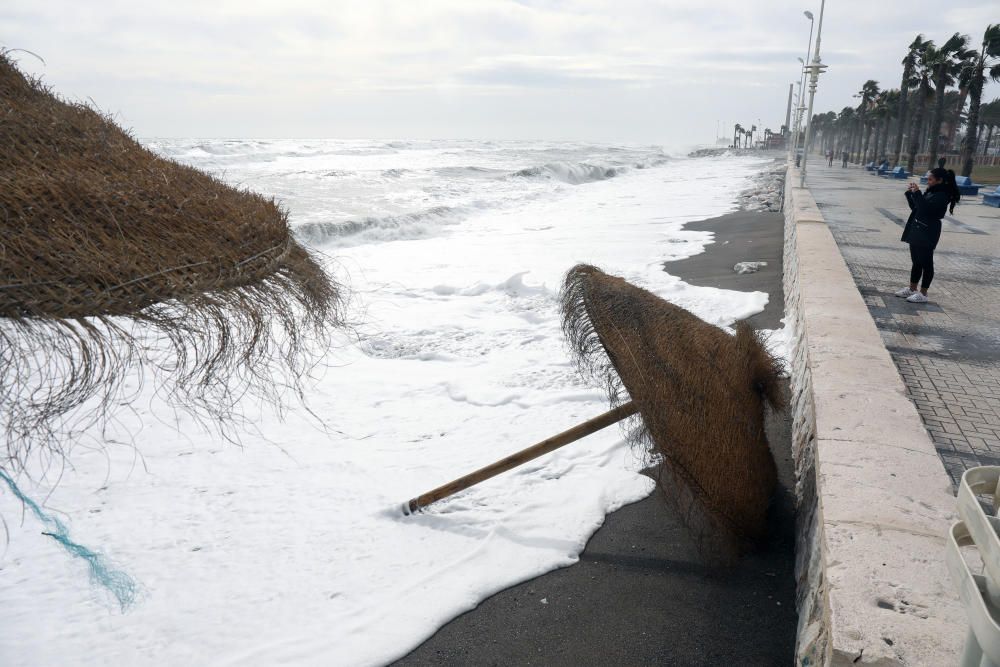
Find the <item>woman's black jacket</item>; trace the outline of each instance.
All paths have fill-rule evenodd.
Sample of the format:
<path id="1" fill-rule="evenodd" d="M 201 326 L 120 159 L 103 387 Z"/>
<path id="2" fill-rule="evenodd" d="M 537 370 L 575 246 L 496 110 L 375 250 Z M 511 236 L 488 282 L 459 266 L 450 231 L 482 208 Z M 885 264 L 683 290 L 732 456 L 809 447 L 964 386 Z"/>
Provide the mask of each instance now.
<path id="1" fill-rule="evenodd" d="M 936 247 L 940 237 L 942 228 L 942 219 L 946 213 L 949 203 L 949 195 L 944 184 L 938 184 L 927 188 L 924 193 L 907 191 L 905 194 L 911 213 L 905 225 L 901 240 L 908 243 Z"/>

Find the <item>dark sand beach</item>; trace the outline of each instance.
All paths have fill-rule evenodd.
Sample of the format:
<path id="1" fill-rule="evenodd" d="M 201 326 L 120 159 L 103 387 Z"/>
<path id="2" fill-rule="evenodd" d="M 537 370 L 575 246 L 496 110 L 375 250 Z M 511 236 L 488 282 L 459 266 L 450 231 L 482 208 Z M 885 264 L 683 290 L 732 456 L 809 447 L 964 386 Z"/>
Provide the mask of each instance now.
<path id="1" fill-rule="evenodd" d="M 537 665 L 784 665 L 792 661 L 797 616 L 795 611 L 793 470 L 791 465 L 789 421 L 785 414 L 769 420 L 769 438 L 779 471 L 779 487 L 770 513 L 768 544 L 727 571 L 714 571 L 703 565 L 688 535 L 658 493 L 609 515 L 603 527 L 592 537 L 578 563 L 502 591 L 443 627 L 424 644 L 395 664 L 402 666 Z M 692 284 L 743 290 L 761 290 L 771 295 L 766 310 L 749 320 L 758 328 L 779 328 L 783 309 L 781 281 L 782 214 L 741 212 L 687 225 L 687 229 L 714 231 L 716 240 L 701 255 L 663 265 L 666 270 Z M 732 267 L 739 261 L 767 261 L 768 266 L 753 274 L 736 274 Z"/>

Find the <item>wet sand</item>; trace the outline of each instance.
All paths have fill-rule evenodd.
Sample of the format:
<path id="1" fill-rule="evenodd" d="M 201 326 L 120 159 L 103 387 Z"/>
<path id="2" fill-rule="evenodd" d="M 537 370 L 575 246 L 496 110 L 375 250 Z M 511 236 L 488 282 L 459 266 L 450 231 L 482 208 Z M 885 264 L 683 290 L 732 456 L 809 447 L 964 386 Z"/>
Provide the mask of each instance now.
<path id="1" fill-rule="evenodd" d="M 771 508 L 768 543 L 727 571 L 714 571 L 703 564 L 684 529 L 656 490 L 650 497 L 611 514 L 589 542 L 578 563 L 504 590 L 446 625 L 419 648 L 395 664 L 403 666 L 534 665 L 724 665 L 763 666 L 792 664 L 797 617 L 794 604 L 794 510 L 789 417 L 783 414 L 770 419 L 767 432 L 779 471 L 779 488 Z M 689 229 L 704 229 L 716 233 L 716 240 L 701 255 L 664 265 L 664 269 L 692 284 L 743 290 L 765 290 L 770 296 L 768 308 L 750 320 L 757 328 L 779 328 L 782 315 L 781 264 L 782 214 L 740 212 L 685 226 Z M 739 261 L 768 261 L 768 266 L 753 274 L 736 275 L 732 266 Z"/>
<path id="2" fill-rule="evenodd" d="M 685 225 L 685 230 L 714 232 L 715 242 L 707 247 L 705 252 L 682 260 L 664 263 L 664 270 L 673 275 L 679 276 L 689 284 L 744 291 L 761 291 L 769 294 L 769 301 L 764 311 L 750 318 L 749 322 L 757 329 L 776 329 L 782 327 L 783 307 L 782 272 L 783 214 L 769 212 L 761 213 L 740 211 L 715 218 Z M 751 274 L 738 274 L 732 269 L 737 263 L 747 261 L 766 261 L 768 265 Z"/>

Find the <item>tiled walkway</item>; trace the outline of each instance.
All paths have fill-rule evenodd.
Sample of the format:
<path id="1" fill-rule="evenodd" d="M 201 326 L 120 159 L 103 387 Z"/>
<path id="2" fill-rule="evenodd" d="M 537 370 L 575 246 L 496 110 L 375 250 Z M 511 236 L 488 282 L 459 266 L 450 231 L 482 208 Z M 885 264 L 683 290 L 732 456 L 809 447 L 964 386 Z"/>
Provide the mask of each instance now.
<path id="1" fill-rule="evenodd" d="M 907 245 L 899 241 L 903 224 L 909 212 L 903 193 L 908 181 L 893 181 L 872 176 L 855 166 L 844 169 L 810 161 L 808 185 L 822 211 L 888 348 L 956 486 L 964 469 L 980 465 L 1000 465 L 1000 210 L 981 205 L 981 198 L 965 197 L 953 216 L 946 216 L 942 237 L 935 254 L 935 279 L 929 291 L 930 304 L 911 304 L 893 296 L 893 292 L 908 283 L 910 263 Z"/>

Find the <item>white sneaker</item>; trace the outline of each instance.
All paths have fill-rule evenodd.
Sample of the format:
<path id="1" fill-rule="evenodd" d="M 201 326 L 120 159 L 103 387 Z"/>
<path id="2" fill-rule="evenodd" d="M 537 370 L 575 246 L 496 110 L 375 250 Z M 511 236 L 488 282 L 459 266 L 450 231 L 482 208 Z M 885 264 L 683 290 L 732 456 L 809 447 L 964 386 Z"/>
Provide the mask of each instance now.
<path id="1" fill-rule="evenodd" d="M 902 298 L 907 298 L 914 294 L 919 293 L 912 290 L 908 287 L 905 287 L 895 292 L 895 296 Z"/>
<path id="2" fill-rule="evenodd" d="M 927 303 L 929 299 L 925 295 L 919 292 L 913 292 L 906 300 L 911 303 Z"/>

